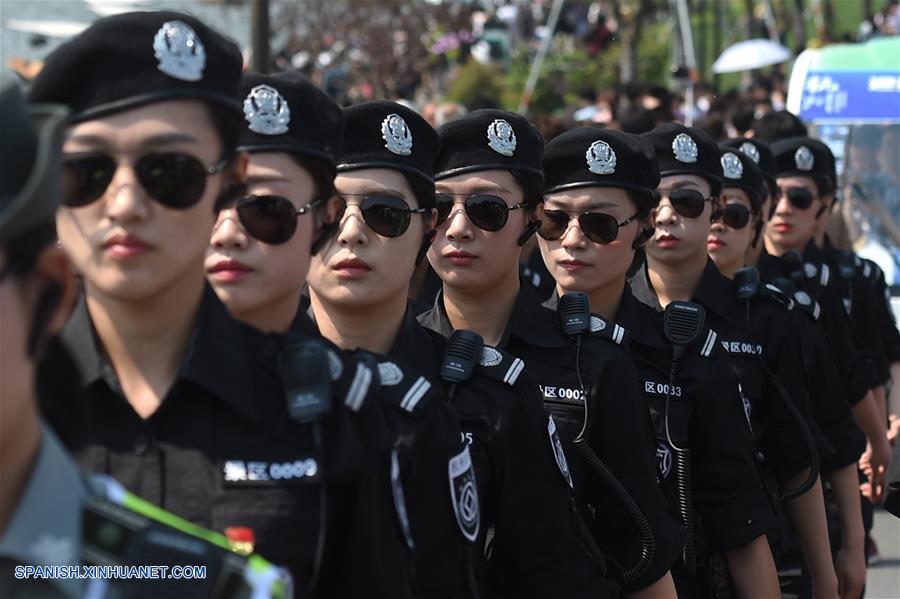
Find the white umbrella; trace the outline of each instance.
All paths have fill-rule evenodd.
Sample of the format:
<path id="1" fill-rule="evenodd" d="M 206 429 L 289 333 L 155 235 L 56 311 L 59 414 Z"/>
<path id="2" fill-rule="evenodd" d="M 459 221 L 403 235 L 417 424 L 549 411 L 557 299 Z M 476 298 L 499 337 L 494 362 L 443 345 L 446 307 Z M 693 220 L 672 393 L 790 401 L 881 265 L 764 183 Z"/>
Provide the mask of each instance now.
<path id="1" fill-rule="evenodd" d="M 713 73 L 727 73 L 751 70 L 784 62 L 791 58 L 790 50 L 779 43 L 766 39 L 752 39 L 736 43 L 727 48 L 717 59 L 712 66 Z"/>

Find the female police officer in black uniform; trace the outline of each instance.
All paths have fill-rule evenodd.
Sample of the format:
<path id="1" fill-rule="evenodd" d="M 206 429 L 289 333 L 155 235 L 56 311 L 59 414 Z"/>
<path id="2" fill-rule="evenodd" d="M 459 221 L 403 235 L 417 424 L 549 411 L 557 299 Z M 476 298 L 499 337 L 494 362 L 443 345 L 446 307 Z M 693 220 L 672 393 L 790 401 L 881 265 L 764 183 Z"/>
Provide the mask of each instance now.
<path id="1" fill-rule="evenodd" d="M 430 596 L 451 596 L 462 592 L 464 564 L 456 564 L 441 575 L 433 569 L 436 556 L 447 557 L 446 543 L 464 539 L 474 542 L 477 585 L 489 593 L 531 596 L 560 593 L 570 596 L 589 596 L 603 593 L 602 570 L 582 551 L 579 524 L 569 510 L 569 491 L 558 470 L 551 444 L 540 442 L 546 422 L 531 380 L 521 374 L 523 362 L 495 348 L 486 348 L 475 357 L 480 364 L 474 377 L 457 385 L 449 399 L 461 422 L 466 446 L 453 461 L 473 460 L 484 518 L 473 523 L 464 508 L 465 496 L 453 496 L 466 487 L 453 481 L 450 494 L 442 493 L 442 499 L 452 498 L 459 526 L 439 536 L 433 522 L 423 522 L 422 506 L 410 506 L 412 530 L 416 542 L 421 588 Z M 440 385 L 442 362 L 446 351 L 444 338 L 416 323 L 407 305 L 409 278 L 433 236 L 434 213 L 433 162 L 440 144 L 433 129 L 416 113 L 392 102 L 370 102 L 346 109 L 347 125 L 336 179 L 338 228 L 334 238 L 313 261 L 309 279 L 312 311 L 323 334 L 344 347 L 360 346 L 387 352 L 391 358 L 413 362 L 434 386 Z M 493 528 L 491 564 L 484 564 L 484 546 L 488 528 Z M 446 466 L 435 470 L 446 481 Z M 533 480 L 544 480 L 539 489 L 531 486 Z M 490 381 L 490 372 L 499 373 L 499 380 Z M 532 519 L 532 513 L 540 511 L 542 517 Z M 455 569 L 456 579 L 445 580 Z"/>
<path id="2" fill-rule="evenodd" d="M 287 339 L 282 343 L 258 343 L 255 335 L 231 318 L 203 279 L 203 258 L 222 193 L 242 177 L 244 163 L 233 155 L 239 129 L 237 96 L 242 60 L 237 47 L 192 17 L 176 13 L 128 13 L 100 20 L 49 56 L 31 91 L 32 101 L 56 101 L 68 105 L 74 114 L 64 149 L 65 187 L 58 223 L 59 239 L 84 279 L 86 292 L 63 334 L 81 364 L 84 419 L 58 417 L 53 423 L 84 468 L 111 474 L 137 495 L 192 521 L 224 533 L 290 567 L 301 592 L 308 593 L 317 572 L 323 572 L 318 591 L 326 595 L 363 591 L 384 596 L 406 596 L 405 555 L 386 547 L 389 537 L 354 523 L 379 520 L 372 513 L 391 504 L 389 482 L 370 466 L 377 453 L 367 412 L 379 404 L 366 401 L 371 385 L 350 378 L 359 368 L 337 361 L 347 383 L 339 400 L 327 401 L 331 380 L 316 380 L 310 392 L 308 372 L 297 372 L 304 363 L 287 350 L 301 349 L 321 363 L 325 354 L 305 340 Z M 318 399 L 299 419 L 293 398 Z M 368 494 L 371 502 L 354 504 L 352 498 Z M 319 513 L 329 504 L 329 527 Z M 377 385 L 377 373 L 366 380 Z M 393 519 L 392 509 L 380 518 Z"/>
<path id="3" fill-rule="evenodd" d="M 762 170 L 749 156 L 736 149 L 724 148 L 722 153 L 723 183 L 720 209 L 711 226 L 707 246 L 710 257 L 724 277 L 734 280 L 733 296 L 739 300 L 734 325 L 719 327 L 735 338 L 724 342 L 741 371 L 743 388 L 750 402 L 750 413 L 758 466 L 767 485 L 780 497 L 789 497 L 784 503 L 791 529 L 795 531 L 806 558 L 805 568 L 810 572 L 816 594 L 833 594 L 837 592 L 837 582 L 827 542 L 828 536 L 821 485 L 817 479 L 818 447 L 823 445 L 822 434 L 811 417 L 811 398 L 802 358 L 804 340 L 794 333 L 796 316 L 790 313 L 794 303 L 792 298 L 758 282 L 758 272 L 754 269 L 742 270 L 745 256 L 754 240 L 759 241 L 762 221 L 762 198 L 769 196 Z M 773 544 L 776 561 L 780 564 L 778 544 Z"/>
<path id="4" fill-rule="evenodd" d="M 660 514 L 662 499 L 654 487 L 651 455 L 643 438 L 647 412 L 637 393 L 635 380 L 620 379 L 619 372 L 629 373 L 627 361 L 618 346 L 625 332 L 611 324 L 602 333 L 599 317 L 593 331 L 587 331 L 581 356 L 578 344 L 564 335 L 554 312 L 542 308 L 530 287 L 521 283 L 517 268 L 520 249 L 540 223 L 529 216 L 541 200 L 541 169 L 542 141 L 532 125 L 517 115 L 495 111 L 479 111 L 440 128 L 442 147 L 436 165 L 440 230 L 428 258 L 445 284 L 433 310 L 419 317 L 421 322 L 447 336 L 455 329 L 469 326 L 526 360 L 528 372 L 539 382 L 546 402 L 556 402 L 551 436 L 555 441 L 557 424 L 567 445 L 578 433 L 575 424 L 582 416 L 585 391 L 600 399 L 595 404 L 602 406 L 589 440 L 635 498 L 659 537 L 659 554 L 630 580 L 631 590 L 646 588 L 659 581 L 663 593 L 668 580 L 666 573 L 678 544 L 678 525 Z M 579 459 L 567 479 L 573 481 L 587 516 L 587 502 L 592 503 L 598 517 L 589 518 L 602 547 L 629 569 L 640 559 L 641 547 L 635 528 L 619 497 L 591 474 Z M 611 430 L 637 441 L 634 452 L 616 452 L 606 450 L 614 445 Z"/>
<path id="5" fill-rule="evenodd" d="M 664 459 L 668 450 L 684 465 L 681 470 L 702 468 L 689 477 L 677 472 L 682 497 L 685 489 L 682 478 L 688 478 L 696 485 L 700 532 L 698 544 L 707 536 L 713 552 L 723 552 L 739 595 L 777 594 L 777 578 L 765 534 L 775 528 L 772 513 L 751 460 L 747 422 L 741 413 L 742 392 L 738 398 L 729 391 L 741 387 L 732 377 L 733 368 L 726 356 L 712 358 L 725 334 L 717 329 L 726 322 L 731 289 L 703 295 L 715 277 L 722 278 L 705 254 L 710 219 L 717 206 L 722 171 L 717 147 L 704 133 L 670 123 L 644 135 L 653 146 L 662 176 L 658 190 L 662 198 L 651 216 L 656 232 L 647 247 L 647 262 L 631 282 L 633 297 L 655 312 L 667 305 L 662 328 L 671 343 L 685 334 L 685 328 L 670 328 L 678 313 L 692 321 L 701 313 L 694 303 L 686 307 L 676 302 L 697 299 L 705 306 L 705 332 L 697 321 L 693 325 L 702 343 L 693 376 L 699 377 L 692 383 L 685 382 L 681 388 L 668 389 L 651 400 L 651 409 L 656 408 L 657 431 Z M 679 418 L 698 418 L 685 438 L 683 429 L 673 434 L 670 420 L 679 425 Z M 728 454 L 702 456 L 711 449 L 707 442 L 726 434 L 719 444 Z M 648 366 L 647 358 L 653 353 L 640 347 L 635 352 L 640 369 Z M 715 406 L 704 400 L 708 392 L 698 384 L 728 395 L 714 399 Z M 677 370 L 687 367 L 677 363 L 674 353 L 669 383 L 678 379 Z M 721 420 L 704 421 L 711 409 L 721 410 Z M 691 403 L 673 401 L 680 391 Z M 699 353 L 694 349 L 684 349 L 689 357 Z M 656 374 L 648 370 L 647 376 L 662 376 L 658 365 Z M 669 404 L 660 411 L 660 398 Z M 710 494 L 701 502 L 700 491 Z M 713 497 L 716 510 L 707 503 Z"/>
<path id="6" fill-rule="evenodd" d="M 584 345 L 594 353 L 589 372 L 581 373 L 592 396 L 588 409 L 591 444 L 635 498 L 653 527 L 655 557 L 645 574 L 628 584 L 634 596 L 665 591 L 675 593 L 670 575 L 661 575 L 678 560 L 685 533 L 657 487 L 652 466 L 656 452 L 655 436 L 636 373 L 627 351 L 627 331 L 613 321 L 636 248 L 646 239 L 646 222 L 659 176 L 652 150 L 642 138 L 617 132 L 584 127 L 564 133 L 547 144 L 543 162 L 547 184 L 539 243 L 542 255 L 560 293 L 580 290 L 588 294 L 596 333 L 610 333 L 615 343 Z M 597 542 L 625 566 L 634 565 L 636 535 L 630 518 L 595 474 L 582 468 L 582 495 L 591 507 Z M 636 449 L 622 450 L 635 435 L 629 424 L 642 421 L 648 449 L 645 456 Z M 556 294 L 546 305 L 556 309 L 560 298 Z M 545 381 L 545 396 L 552 407 L 562 400 L 547 397 Z M 577 423 L 585 418 L 579 405 Z M 573 362 L 557 361 L 569 370 Z"/>

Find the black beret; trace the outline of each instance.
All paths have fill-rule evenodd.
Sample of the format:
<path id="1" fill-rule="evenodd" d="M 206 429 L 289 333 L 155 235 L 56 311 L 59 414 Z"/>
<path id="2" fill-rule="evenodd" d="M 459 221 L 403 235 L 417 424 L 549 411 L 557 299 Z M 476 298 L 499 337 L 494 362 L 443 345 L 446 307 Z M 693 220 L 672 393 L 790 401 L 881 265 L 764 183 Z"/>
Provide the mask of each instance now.
<path id="1" fill-rule="evenodd" d="M 192 16 L 173 12 L 131 12 L 99 19 L 78 36 L 60 46 L 48 56 L 30 91 L 30 102 L 64 104 L 71 110 L 74 121 L 83 121 L 153 102 L 177 99 L 198 99 L 238 110 L 238 90 L 243 58 L 237 45 Z"/>
<path id="2" fill-rule="evenodd" d="M 547 193 L 569 188 L 593 186 L 622 188 L 652 197 L 660 180 L 660 173 L 653 147 L 648 141 L 640 136 L 613 130 L 594 127 L 578 127 L 556 137 L 546 145 L 543 162 Z"/>
<path id="3" fill-rule="evenodd" d="M 761 169 L 769 187 L 769 191 L 771 195 L 778 195 L 778 190 L 775 178 L 777 174 L 775 164 L 774 156 L 770 147 L 767 143 L 755 139 L 738 137 L 726 140 L 720 144 L 721 147 L 737 149 L 744 154 L 750 157 Z"/>
<path id="4" fill-rule="evenodd" d="M 439 152 L 440 142 L 437 133 L 426 120 L 414 111 L 398 103 L 380 100 L 358 104 L 344 109 L 346 124 L 344 131 L 342 151 L 338 160 L 338 172 L 368 168 L 384 168 L 396 170 L 412 175 L 432 184 L 434 180 L 434 162 Z"/>
<path id="5" fill-rule="evenodd" d="M 807 137 L 794 137 L 776 141 L 771 144 L 778 176 L 804 176 L 823 181 L 832 186 L 836 183 L 836 169 L 834 156 L 830 149 L 821 141 Z"/>
<path id="6" fill-rule="evenodd" d="M 720 160 L 720 151 L 714 140 L 701 130 L 675 123 L 667 123 L 641 135 L 652 144 L 658 161 L 661 177 L 683 174 L 695 175 L 706 179 L 710 185 L 713 194 L 717 195 L 721 189 L 722 170 Z"/>
<path id="7" fill-rule="evenodd" d="M 435 163 L 435 179 L 440 179 L 464 173 L 488 170 L 503 170 L 525 172 L 543 178 L 542 165 L 543 139 L 536 127 L 520 115 L 495 109 L 482 109 L 447 123 L 438 130 L 441 143 L 441 150 Z"/>
<path id="8" fill-rule="evenodd" d="M 297 72 L 287 72 L 274 75 L 246 74 L 241 78 L 241 93 L 245 125 L 242 129 L 238 145 L 239 150 L 250 152 L 285 152 L 313 158 L 323 162 L 334 175 L 336 161 L 340 148 L 344 122 L 344 116 L 339 106 L 325 93 Z"/>
<path id="9" fill-rule="evenodd" d="M 0 76 L 0 164 L 0 246 L 5 247 L 26 235 L 36 226 L 53 224 L 62 192 L 61 148 L 68 111 L 63 105 L 27 105 L 21 89 L 12 77 L 3 72 Z"/>
<path id="10" fill-rule="evenodd" d="M 738 188 L 747 192 L 754 212 L 760 210 L 763 196 L 768 192 L 767 185 L 763 172 L 753 159 L 738 149 L 723 146 L 720 146 L 722 152 L 720 160 L 723 172 L 723 187 Z"/>

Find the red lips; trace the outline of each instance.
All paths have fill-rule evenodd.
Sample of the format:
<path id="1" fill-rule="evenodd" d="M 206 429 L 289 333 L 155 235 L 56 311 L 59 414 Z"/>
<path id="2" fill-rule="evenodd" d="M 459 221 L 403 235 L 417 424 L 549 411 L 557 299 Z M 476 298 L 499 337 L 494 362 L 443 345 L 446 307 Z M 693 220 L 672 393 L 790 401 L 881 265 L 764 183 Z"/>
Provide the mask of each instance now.
<path id="1" fill-rule="evenodd" d="M 363 260 L 356 258 L 350 258 L 341 260 L 335 264 L 332 268 L 340 277 L 353 279 L 362 277 L 372 271 L 371 266 Z"/>
<path id="2" fill-rule="evenodd" d="M 662 234 L 655 239 L 655 243 L 661 248 L 664 249 L 671 248 L 675 246 L 680 242 L 680 238 L 676 236 L 669 234 Z"/>
<path id="3" fill-rule="evenodd" d="M 475 255 L 462 250 L 453 250 L 443 255 L 445 259 L 455 266 L 467 266 L 472 264 L 478 257 Z"/>
<path id="4" fill-rule="evenodd" d="M 721 239 L 716 237 L 709 237 L 707 244 L 709 249 L 714 249 L 728 245 Z"/>
<path id="5" fill-rule="evenodd" d="M 229 259 L 225 259 L 216 263 L 206 271 L 219 283 L 227 283 L 236 281 L 242 279 L 253 271 L 251 267 L 237 260 Z"/>
<path id="6" fill-rule="evenodd" d="M 147 252 L 153 248 L 150 244 L 138 236 L 128 233 L 120 232 L 112 235 L 107 238 L 102 245 L 102 248 L 107 254 L 116 259 L 124 259 L 140 255 Z"/>
<path id="7" fill-rule="evenodd" d="M 770 225 L 772 229 L 780 233 L 787 233 L 793 229 L 793 225 L 786 223 L 782 222 L 778 222 Z"/>
<path id="8" fill-rule="evenodd" d="M 567 259 L 559 262 L 559 265 L 564 269 L 570 272 L 578 272 L 586 268 L 592 266 L 585 262 L 579 260 L 573 259 Z"/>

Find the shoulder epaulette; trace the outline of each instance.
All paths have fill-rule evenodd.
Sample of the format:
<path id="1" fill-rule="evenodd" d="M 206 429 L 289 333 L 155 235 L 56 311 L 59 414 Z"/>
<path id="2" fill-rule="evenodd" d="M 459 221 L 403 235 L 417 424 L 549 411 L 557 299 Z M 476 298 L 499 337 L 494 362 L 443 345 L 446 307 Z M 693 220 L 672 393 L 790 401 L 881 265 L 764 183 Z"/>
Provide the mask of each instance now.
<path id="1" fill-rule="evenodd" d="M 374 372 L 377 367 L 377 363 L 373 357 L 363 354 L 357 354 L 354 361 L 352 378 L 350 380 L 349 385 L 344 396 L 344 403 L 352 412 L 358 412 L 362 406 L 369 392 L 374 376 Z"/>
<path id="2" fill-rule="evenodd" d="M 809 294 L 801 290 L 799 290 L 794 293 L 794 300 L 799 309 L 808 315 L 814 320 L 818 320 L 820 315 L 820 307 L 819 303 L 811 298 Z"/>
<path id="3" fill-rule="evenodd" d="M 590 334 L 592 337 L 606 339 L 618 345 L 622 344 L 627 334 L 626 329 L 619 325 L 606 319 L 599 315 L 591 314 L 591 330 Z"/>
<path id="4" fill-rule="evenodd" d="M 482 356 L 476 371 L 480 374 L 489 378 L 500 381 L 510 386 L 513 386 L 524 369 L 525 365 L 524 361 L 501 349 L 489 346 L 484 346 L 482 350 Z"/>
<path id="5" fill-rule="evenodd" d="M 838 265 L 839 274 L 842 279 L 849 280 L 855 278 L 860 266 L 860 260 L 851 252 L 839 252 Z"/>
<path id="6" fill-rule="evenodd" d="M 381 387 L 386 393 L 387 400 L 404 410 L 411 413 L 415 411 L 418 406 L 422 405 L 422 400 L 428 393 L 432 386 L 430 382 L 423 376 L 413 376 L 407 375 L 400 366 L 390 360 L 378 363 L 378 370 Z"/>
<path id="7" fill-rule="evenodd" d="M 704 341 L 700 348 L 700 355 L 707 358 L 711 357 L 716 347 L 718 336 L 717 332 L 710 328 Z"/>
<path id="8" fill-rule="evenodd" d="M 828 264 L 822 264 L 821 267 L 820 283 L 823 287 L 827 287 L 829 283 L 830 279 L 830 270 Z"/>

